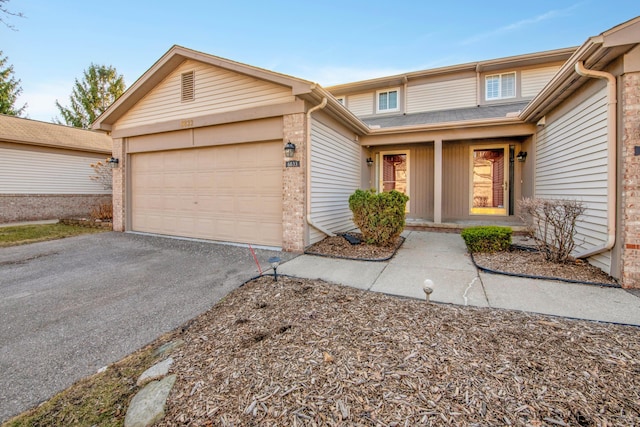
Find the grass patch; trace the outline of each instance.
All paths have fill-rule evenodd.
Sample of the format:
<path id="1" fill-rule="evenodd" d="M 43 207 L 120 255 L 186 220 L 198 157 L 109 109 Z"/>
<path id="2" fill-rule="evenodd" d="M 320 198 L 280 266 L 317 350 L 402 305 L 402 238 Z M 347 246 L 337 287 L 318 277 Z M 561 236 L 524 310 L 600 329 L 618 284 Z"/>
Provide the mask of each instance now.
<path id="1" fill-rule="evenodd" d="M 143 348 L 110 366 L 104 371 L 78 381 L 73 385 L 37 407 L 15 417 L 2 424 L 2 427 L 33 427 L 56 426 L 79 426 L 120 427 L 124 424 L 124 420 L 129 402 L 141 388 L 136 385 L 136 381 L 141 374 L 159 360 L 166 358 L 167 354 L 160 354 L 157 350 L 161 344 L 169 340 L 175 334 L 169 333 L 162 337 L 152 344 Z"/>
<path id="2" fill-rule="evenodd" d="M 0 227 L 0 247 L 12 246 L 26 244 L 43 241 L 59 239 L 78 235 L 103 232 L 108 230 L 94 228 L 82 227 L 57 223 L 55 224 L 41 224 L 17 226 Z"/>

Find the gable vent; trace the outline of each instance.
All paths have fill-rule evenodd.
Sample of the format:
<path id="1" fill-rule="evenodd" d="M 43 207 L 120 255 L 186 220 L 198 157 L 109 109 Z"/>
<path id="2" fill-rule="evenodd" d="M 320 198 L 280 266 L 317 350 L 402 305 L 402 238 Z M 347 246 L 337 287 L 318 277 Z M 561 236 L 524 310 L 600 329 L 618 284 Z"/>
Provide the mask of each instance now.
<path id="1" fill-rule="evenodd" d="M 191 72 L 182 73 L 181 78 L 181 100 L 182 102 L 194 100 L 195 96 L 194 90 L 195 91 L 194 83 L 195 71 L 189 71 Z"/>

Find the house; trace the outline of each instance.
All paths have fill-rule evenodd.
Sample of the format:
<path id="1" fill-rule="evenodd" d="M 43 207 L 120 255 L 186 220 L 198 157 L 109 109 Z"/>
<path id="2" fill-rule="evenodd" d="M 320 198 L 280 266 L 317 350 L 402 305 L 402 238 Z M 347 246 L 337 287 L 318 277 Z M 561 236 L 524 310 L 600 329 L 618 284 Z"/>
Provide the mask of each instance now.
<path id="1" fill-rule="evenodd" d="M 525 197 L 578 199 L 587 205 L 587 212 L 578 225 L 578 254 L 631 287 L 640 287 L 640 226 L 638 218 L 638 123 L 640 63 L 640 18 L 635 18 L 586 41 L 582 46 L 414 72 L 324 88 L 312 82 L 176 46 L 172 48 L 94 123 L 94 128 L 110 132 L 121 167 L 114 173 L 114 229 L 281 247 L 288 251 L 299 251 L 328 235 L 353 229 L 347 198 L 356 188 L 397 189 L 410 195 L 406 216 L 410 224 L 438 226 L 454 223 L 519 224 L 517 201 Z"/>
<path id="2" fill-rule="evenodd" d="M 0 223 L 63 218 L 77 216 L 87 216 L 92 209 L 100 203 L 111 202 L 111 189 L 105 189 L 100 183 L 90 179 L 94 172 L 90 165 L 111 156 L 112 146 L 111 140 L 105 133 L 85 130 L 6 115 L 0 115 Z"/>

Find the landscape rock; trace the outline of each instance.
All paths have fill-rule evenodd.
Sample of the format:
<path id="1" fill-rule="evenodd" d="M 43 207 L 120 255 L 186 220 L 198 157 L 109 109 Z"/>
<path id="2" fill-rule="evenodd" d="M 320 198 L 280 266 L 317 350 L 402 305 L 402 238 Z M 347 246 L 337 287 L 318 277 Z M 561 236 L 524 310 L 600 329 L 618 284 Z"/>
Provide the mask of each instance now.
<path id="1" fill-rule="evenodd" d="M 173 358 L 169 358 L 165 360 L 154 365 L 142 373 L 138 379 L 136 385 L 141 386 L 149 382 L 163 377 L 167 375 L 170 367 L 174 362 Z"/>
<path id="2" fill-rule="evenodd" d="M 185 343 L 182 339 L 177 339 L 172 341 L 171 341 L 161 346 L 154 352 L 154 356 L 157 357 L 163 357 L 171 352 Z"/>
<path id="3" fill-rule="evenodd" d="M 176 380 L 176 375 L 170 375 L 159 381 L 153 381 L 147 385 L 139 392 L 135 395 L 130 404 L 125 417 L 124 427 L 147 427 L 152 425 L 162 419 L 165 415 L 165 407 L 168 396 Z"/>

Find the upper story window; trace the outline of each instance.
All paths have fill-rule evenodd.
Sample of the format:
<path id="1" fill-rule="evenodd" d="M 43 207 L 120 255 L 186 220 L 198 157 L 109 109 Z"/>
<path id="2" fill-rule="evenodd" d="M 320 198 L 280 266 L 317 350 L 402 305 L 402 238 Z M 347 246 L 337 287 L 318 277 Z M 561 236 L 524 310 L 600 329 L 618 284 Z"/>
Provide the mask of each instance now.
<path id="1" fill-rule="evenodd" d="M 338 102 L 344 106 L 346 106 L 346 97 L 344 96 L 337 96 L 336 98 Z"/>
<path id="2" fill-rule="evenodd" d="M 516 75 L 515 71 L 510 73 L 498 74 L 486 76 L 485 81 L 486 97 L 485 95 L 486 100 L 495 100 L 499 99 L 512 98 L 516 97 Z"/>
<path id="3" fill-rule="evenodd" d="M 377 113 L 399 111 L 399 88 L 393 89 L 376 91 L 377 99 Z"/>

